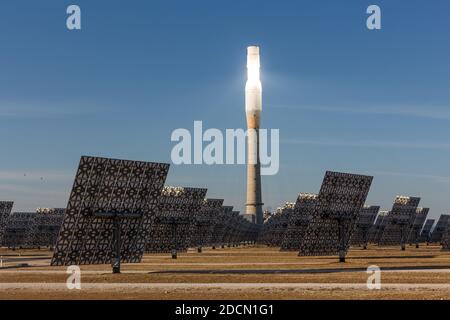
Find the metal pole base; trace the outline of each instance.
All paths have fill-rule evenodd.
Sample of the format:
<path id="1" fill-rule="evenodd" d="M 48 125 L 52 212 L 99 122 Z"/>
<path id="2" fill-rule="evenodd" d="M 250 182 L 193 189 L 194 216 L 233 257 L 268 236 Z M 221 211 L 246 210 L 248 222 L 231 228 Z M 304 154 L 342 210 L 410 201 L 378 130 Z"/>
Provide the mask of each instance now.
<path id="1" fill-rule="evenodd" d="M 344 263 L 345 261 L 346 254 L 344 250 L 340 250 L 339 255 L 339 262 Z"/>
<path id="2" fill-rule="evenodd" d="M 198 247 L 197 251 L 198 253 L 202 253 L 202 247 Z"/>
<path id="3" fill-rule="evenodd" d="M 121 253 L 120 249 L 121 247 L 120 226 L 120 222 L 118 217 L 116 215 L 113 220 L 113 224 L 114 230 L 113 228 L 114 249 L 114 257 L 112 265 L 113 274 L 117 274 L 120 273 L 121 263 Z"/>

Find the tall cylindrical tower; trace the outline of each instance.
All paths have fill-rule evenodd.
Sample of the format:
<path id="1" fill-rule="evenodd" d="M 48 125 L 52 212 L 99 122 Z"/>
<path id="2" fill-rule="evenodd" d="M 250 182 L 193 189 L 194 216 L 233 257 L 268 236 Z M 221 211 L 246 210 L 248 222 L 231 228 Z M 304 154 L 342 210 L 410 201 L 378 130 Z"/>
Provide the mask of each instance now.
<path id="1" fill-rule="evenodd" d="M 251 46 L 247 48 L 247 80 L 245 88 L 245 106 L 248 132 L 247 147 L 247 193 L 246 214 L 254 215 L 256 224 L 263 224 L 263 219 L 261 187 L 260 162 L 259 155 L 259 137 L 260 117 L 262 109 L 262 88 L 260 78 L 260 66 L 259 47 L 255 46 Z"/>

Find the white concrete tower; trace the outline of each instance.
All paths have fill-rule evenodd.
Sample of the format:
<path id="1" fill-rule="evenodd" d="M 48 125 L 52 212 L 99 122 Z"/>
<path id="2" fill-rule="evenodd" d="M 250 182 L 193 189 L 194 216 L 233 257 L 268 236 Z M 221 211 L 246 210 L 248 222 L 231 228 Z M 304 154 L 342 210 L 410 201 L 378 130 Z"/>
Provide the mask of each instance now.
<path id="1" fill-rule="evenodd" d="M 247 149 L 247 191 L 246 214 L 255 216 L 255 222 L 258 224 L 263 224 L 263 217 L 261 187 L 260 162 L 259 155 L 259 137 L 260 117 L 262 109 L 262 88 L 260 78 L 260 66 L 259 47 L 255 46 L 251 46 L 247 48 L 247 80 L 245 88 L 245 106 L 248 132 Z"/>

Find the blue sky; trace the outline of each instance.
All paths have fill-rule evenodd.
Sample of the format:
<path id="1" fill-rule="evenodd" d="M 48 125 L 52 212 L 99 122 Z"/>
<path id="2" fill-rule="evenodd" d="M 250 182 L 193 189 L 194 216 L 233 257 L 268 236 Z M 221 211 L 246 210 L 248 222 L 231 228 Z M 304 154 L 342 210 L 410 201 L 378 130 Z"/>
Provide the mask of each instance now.
<path id="1" fill-rule="evenodd" d="M 421 1 L 235 1 L 75 1 L 49 0 L 38 1 L 2 0 L 0 6 L 0 198 L 16 201 L 15 210 L 31 210 L 39 206 L 65 206 L 80 155 L 93 155 L 140 160 L 170 162 L 171 132 L 177 128 L 192 129 L 194 120 L 202 120 L 205 128 L 245 128 L 244 97 L 246 46 L 256 44 L 261 47 L 263 94 L 262 127 L 280 129 L 280 170 L 278 175 L 263 177 L 263 198 L 266 205 L 274 209 L 286 201 L 294 201 L 298 192 L 318 192 L 325 169 L 375 175 L 368 202 L 389 209 L 396 194 L 422 196 L 422 205 L 431 207 L 431 217 L 449 211 L 450 167 L 450 41 L 450 4 L 447 0 Z M 209 187 L 208 196 L 225 198 L 225 203 L 243 209 L 245 190 L 245 166 L 171 166 L 168 183 L 176 185 Z M 377 3 L 382 9 L 382 30 L 370 31 L 365 27 L 366 7 Z M 65 24 L 68 4 L 78 4 L 82 11 L 82 31 L 67 31 Z"/>

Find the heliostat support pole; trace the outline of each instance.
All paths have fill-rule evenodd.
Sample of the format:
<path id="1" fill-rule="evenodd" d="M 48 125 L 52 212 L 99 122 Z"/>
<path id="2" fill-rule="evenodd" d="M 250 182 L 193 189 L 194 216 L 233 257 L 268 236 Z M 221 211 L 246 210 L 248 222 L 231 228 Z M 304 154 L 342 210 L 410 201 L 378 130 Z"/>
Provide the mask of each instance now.
<path id="1" fill-rule="evenodd" d="M 112 265 L 113 273 L 120 273 L 120 269 L 121 267 L 120 262 L 121 258 L 120 249 L 121 245 L 120 230 L 120 221 L 118 217 L 114 217 L 116 218 L 113 218 L 113 228 L 114 248 L 114 256 Z"/>

